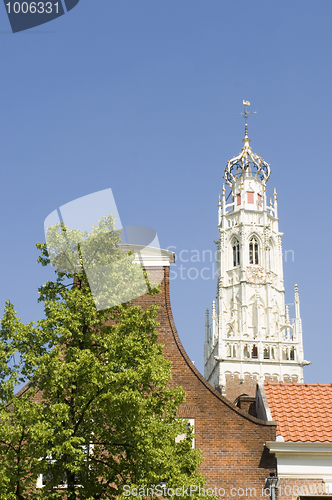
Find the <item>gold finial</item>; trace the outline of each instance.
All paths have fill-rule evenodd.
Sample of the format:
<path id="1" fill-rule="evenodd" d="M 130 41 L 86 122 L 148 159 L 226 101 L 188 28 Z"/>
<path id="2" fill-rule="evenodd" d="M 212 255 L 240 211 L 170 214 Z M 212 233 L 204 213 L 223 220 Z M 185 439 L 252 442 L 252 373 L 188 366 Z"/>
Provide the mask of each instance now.
<path id="1" fill-rule="evenodd" d="M 226 195 L 225 184 L 223 184 L 222 192 L 222 196 L 225 197 Z"/>
<path id="2" fill-rule="evenodd" d="M 273 192 L 274 196 L 274 201 L 277 201 L 277 195 L 276 188 L 274 188 L 274 194 Z"/>
<path id="3" fill-rule="evenodd" d="M 218 203 L 218 207 L 221 207 L 221 197 L 219 193 Z"/>

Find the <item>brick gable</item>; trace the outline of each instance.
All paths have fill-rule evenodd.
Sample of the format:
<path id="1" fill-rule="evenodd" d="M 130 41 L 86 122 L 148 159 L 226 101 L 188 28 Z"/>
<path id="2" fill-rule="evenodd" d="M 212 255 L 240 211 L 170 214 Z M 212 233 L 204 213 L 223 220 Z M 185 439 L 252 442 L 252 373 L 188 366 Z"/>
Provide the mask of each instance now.
<path id="1" fill-rule="evenodd" d="M 161 292 L 154 296 L 145 295 L 134 301 L 144 307 L 154 304 L 159 304 L 158 320 L 160 324 L 158 341 L 164 345 L 164 354 L 172 363 L 172 384 L 182 386 L 186 393 L 186 402 L 180 407 L 179 416 L 195 419 L 195 447 L 201 449 L 204 457 L 200 470 L 207 479 L 207 487 L 216 488 L 224 488 L 228 497 L 232 488 L 257 488 L 257 497 L 261 497 L 261 489 L 265 484 L 265 480 L 271 472 L 276 472 L 276 465 L 275 460 L 264 447 L 265 441 L 274 441 L 276 434 L 276 423 L 261 421 L 237 407 L 218 392 L 207 382 L 194 365 L 183 348 L 174 323 L 171 308 L 169 289 L 169 267 L 146 267 L 148 274 L 151 281 L 156 280 L 161 281 Z"/>

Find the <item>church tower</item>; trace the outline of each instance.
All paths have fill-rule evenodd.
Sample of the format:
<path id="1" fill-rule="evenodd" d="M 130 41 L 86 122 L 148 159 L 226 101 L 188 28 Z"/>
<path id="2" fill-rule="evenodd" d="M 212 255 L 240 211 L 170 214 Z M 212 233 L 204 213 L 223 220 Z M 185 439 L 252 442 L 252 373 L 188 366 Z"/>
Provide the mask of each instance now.
<path id="1" fill-rule="evenodd" d="M 257 382 L 266 380 L 303 382 L 303 366 L 310 363 L 304 360 L 299 295 L 297 285 L 294 293 L 295 319 L 290 319 L 288 306 L 285 306 L 285 297 L 281 238 L 283 234 L 279 230 L 276 189 L 268 205 L 266 198 L 266 184 L 270 176 L 270 165 L 252 151 L 248 134 L 247 118 L 251 114 L 248 110 L 249 102 L 244 101 L 245 134 L 241 153 L 227 162 L 224 178 L 231 190 L 227 198 L 224 184 L 218 208 L 218 221 L 219 237 L 217 241 L 217 290 L 216 301 L 213 301 L 211 322 L 209 311 L 206 311 L 204 356 L 205 366 L 205 378 L 227 398 L 233 400 L 242 395 L 254 396 Z"/>

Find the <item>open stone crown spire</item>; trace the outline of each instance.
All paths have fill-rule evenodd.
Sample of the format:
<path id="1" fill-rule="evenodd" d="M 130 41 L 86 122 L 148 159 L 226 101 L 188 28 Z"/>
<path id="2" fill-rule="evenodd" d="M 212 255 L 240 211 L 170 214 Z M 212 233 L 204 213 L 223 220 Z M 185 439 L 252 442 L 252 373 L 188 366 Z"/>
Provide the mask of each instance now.
<path id="1" fill-rule="evenodd" d="M 248 136 L 248 116 L 257 112 L 250 112 L 246 107 L 250 105 L 250 101 L 243 101 L 244 107 L 244 112 L 237 113 L 245 117 L 245 136 L 242 141 L 244 144 L 241 153 L 237 156 L 228 161 L 225 169 L 225 173 L 224 177 L 227 184 L 231 186 L 236 180 L 242 176 L 251 177 L 256 177 L 262 181 L 267 182 L 271 172 L 269 164 L 259 156 L 251 151 L 250 140 Z"/>

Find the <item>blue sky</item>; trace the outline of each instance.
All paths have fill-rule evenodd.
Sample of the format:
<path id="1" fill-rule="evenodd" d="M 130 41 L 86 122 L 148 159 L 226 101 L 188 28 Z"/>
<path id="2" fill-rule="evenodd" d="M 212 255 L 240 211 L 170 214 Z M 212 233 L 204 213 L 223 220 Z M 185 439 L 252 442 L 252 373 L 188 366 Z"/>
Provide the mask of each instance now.
<path id="1" fill-rule="evenodd" d="M 42 314 L 41 305 L 37 305 L 37 287 L 52 275 L 36 264 L 35 242 L 44 241 L 43 224 L 48 214 L 60 206 L 82 196 L 111 187 L 124 225 L 144 225 L 156 229 L 162 248 L 176 247 L 176 252 L 197 250 L 202 260 L 204 250 L 214 251 L 217 234 L 217 201 L 227 160 L 241 151 L 243 133 L 242 100 L 247 98 L 256 114 L 249 119 L 249 133 L 253 150 L 271 164 L 272 174 L 268 183 L 268 196 L 277 188 L 280 228 L 284 233 L 283 248 L 294 252 L 294 263 L 289 252 L 284 267 L 287 303 L 292 303 L 294 284 L 299 285 L 305 357 L 313 363 L 304 369 L 306 382 L 330 383 L 331 322 L 330 315 L 332 292 L 330 195 L 331 173 L 330 143 L 332 107 L 331 28 L 332 5 L 330 1 L 287 1 L 160 0 L 81 0 L 72 11 L 52 22 L 25 32 L 12 34 L 4 5 L 0 17 L 1 71 L 0 124 L 0 169 L 1 181 L 0 218 L 2 242 L 0 308 L 10 298 L 23 320 L 38 319 Z M 179 277 L 180 257 L 174 267 L 179 276 L 171 282 L 171 300 L 176 325 L 186 350 L 199 369 L 203 369 L 204 315 L 215 295 L 216 286 L 210 262 L 181 262 L 186 269 Z M 189 267 L 209 267 L 211 279 L 188 279 Z"/>

